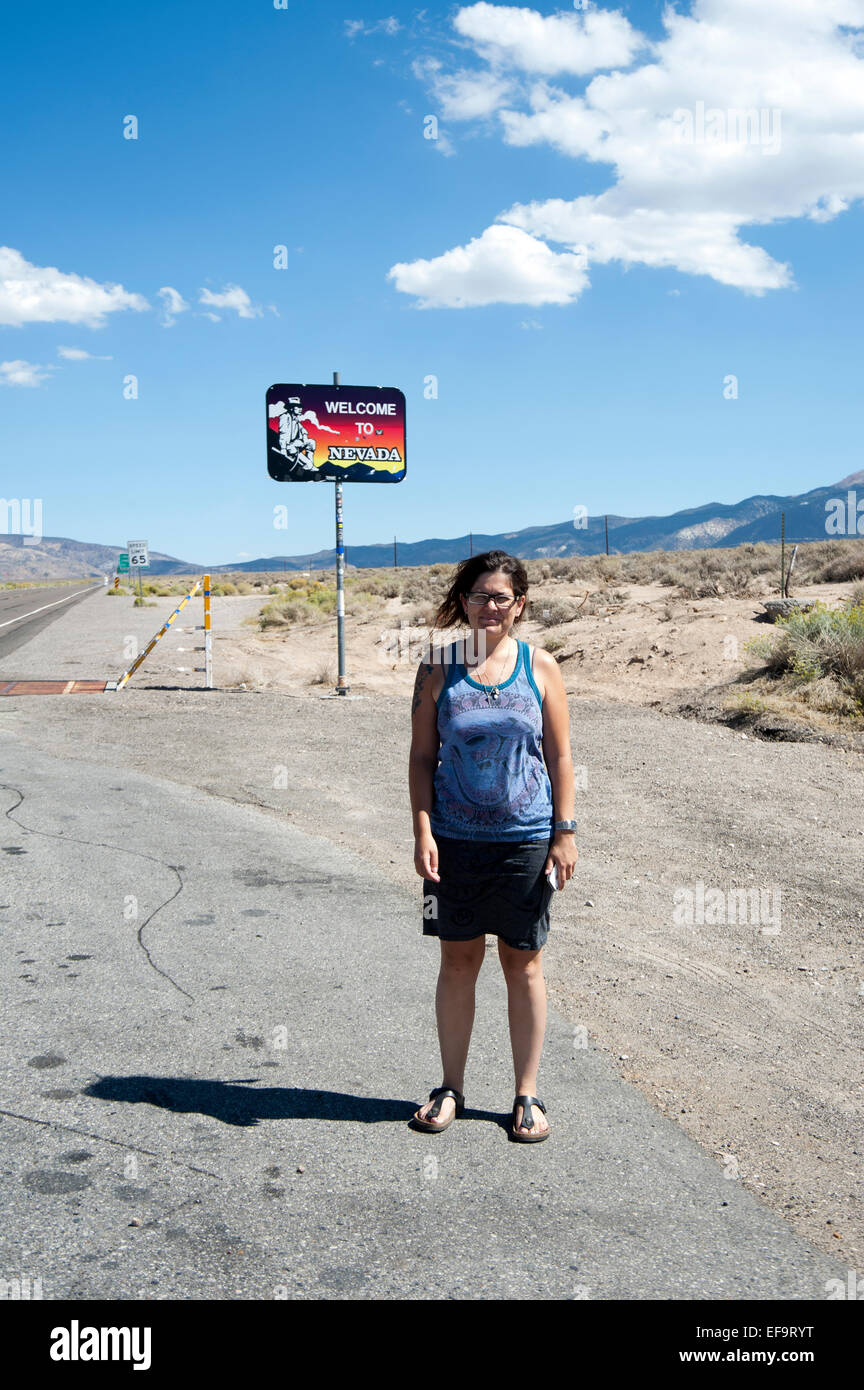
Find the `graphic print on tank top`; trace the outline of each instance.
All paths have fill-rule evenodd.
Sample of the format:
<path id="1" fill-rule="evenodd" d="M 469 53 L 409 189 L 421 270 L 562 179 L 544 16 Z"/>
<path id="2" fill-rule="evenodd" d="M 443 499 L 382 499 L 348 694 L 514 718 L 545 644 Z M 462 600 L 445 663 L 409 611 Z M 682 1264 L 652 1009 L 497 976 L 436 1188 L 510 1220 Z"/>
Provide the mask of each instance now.
<path id="1" fill-rule="evenodd" d="M 530 670 L 528 644 L 519 640 L 515 672 L 499 686 L 499 699 L 494 701 L 469 678 L 464 663 L 452 663 L 453 649 L 443 690 L 438 698 L 439 765 L 434 776 L 434 804 L 429 820 L 433 834 L 462 839 L 523 840 L 547 838 L 553 834 L 553 807 L 551 785 L 542 752 L 543 723 L 540 694 Z"/>

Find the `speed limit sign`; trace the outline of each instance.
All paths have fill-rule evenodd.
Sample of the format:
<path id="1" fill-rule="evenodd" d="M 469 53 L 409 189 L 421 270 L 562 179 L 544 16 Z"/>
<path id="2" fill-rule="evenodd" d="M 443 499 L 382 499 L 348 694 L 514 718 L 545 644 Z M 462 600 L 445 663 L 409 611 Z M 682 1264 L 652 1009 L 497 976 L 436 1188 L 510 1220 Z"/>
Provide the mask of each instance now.
<path id="1" fill-rule="evenodd" d="M 148 543 L 146 540 L 129 540 L 128 545 L 129 565 L 131 569 L 136 569 L 149 567 Z"/>

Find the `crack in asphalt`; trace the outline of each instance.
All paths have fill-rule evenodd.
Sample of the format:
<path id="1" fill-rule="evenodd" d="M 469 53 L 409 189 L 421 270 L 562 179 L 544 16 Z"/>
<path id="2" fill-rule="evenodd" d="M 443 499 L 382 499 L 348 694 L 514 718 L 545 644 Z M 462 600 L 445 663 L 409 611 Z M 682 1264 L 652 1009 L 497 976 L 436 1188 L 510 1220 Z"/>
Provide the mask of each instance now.
<path id="1" fill-rule="evenodd" d="M 1 1115 L 90 1138 L 98 1142 L 109 1144 L 122 1149 L 154 1157 L 163 1162 L 170 1162 L 194 1172 L 215 1178 L 218 1182 L 222 1180 L 221 1175 L 185 1162 L 170 1155 L 166 1157 L 155 1151 L 149 1150 L 124 1141 L 120 1141 L 56 1121 L 32 1117 L 5 1109 L 0 1109 Z"/>
<path id="2" fill-rule="evenodd" d="M 184 884 L 178 867 L 143 852 L 101 842 L 94 842 L 60 832 L 50 832 L 27 826 L 12 814 L 25 801 L 25 795 L 19 788 L 6 784 L 0 784 L 0 789 L 14 792 L 20 800 L 5 812 L 5 816 L 28 833 L 96 847 L 101 847 L 119 853 L 145 859 L 171 871 L 178 878 L 178 886 L 174 893 L 156 907 L 141 924 L 136 934 L 138 943 L 152 969 L 163 977 L 176 989 L 188 999 L 195 1003 L 195 997 L 178 984 L 170 975 L 155 963 L 142 937 L 143 932 L 157 914 L 182 893 Z"/>

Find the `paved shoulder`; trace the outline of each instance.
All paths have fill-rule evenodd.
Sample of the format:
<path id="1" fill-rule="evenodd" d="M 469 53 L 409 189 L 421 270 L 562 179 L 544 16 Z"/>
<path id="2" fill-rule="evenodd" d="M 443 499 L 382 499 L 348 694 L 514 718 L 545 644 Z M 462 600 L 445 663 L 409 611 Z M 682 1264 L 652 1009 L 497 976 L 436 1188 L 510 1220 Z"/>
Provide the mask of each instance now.
<path id="1" fill-rule="evenodd" d="M 494 955 L 481 972 L 463 1118 L 439 1137 L 408 1129 L 410 1112 L 440 1078 L 433 1008 L 438 953 L 420 935 L 421 888 L 410 894 L 351 851 L 282 823 L 269 813 L 126 770 L 48 756 L 5 736 L 0 743 L 4 1004 L 3 1111 L 5 1264 L 42 1281 L 44 1298 L 625 1299 L 823 1299 L 826 1279 L 846 1276 L 845 1268 L 816 1252 L 616 1075 L 601 1053 L 574 1045 L 571 1028 L 551 1010 L 541 1076 L 553 1136 L 543 1146 L 513 1146 L 504 1132 L 512 1084 L 504 982 Z"/>

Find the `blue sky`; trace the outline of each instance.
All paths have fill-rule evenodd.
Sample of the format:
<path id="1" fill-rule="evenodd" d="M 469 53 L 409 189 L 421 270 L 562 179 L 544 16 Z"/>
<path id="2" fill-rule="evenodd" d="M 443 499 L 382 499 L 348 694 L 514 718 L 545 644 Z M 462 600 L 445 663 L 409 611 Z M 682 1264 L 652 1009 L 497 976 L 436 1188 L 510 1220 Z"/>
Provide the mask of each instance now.
<path id="1" fill-rule="evenodd" d="M 332 546 L 333 485 L 277 484 L 266 475 L 264 390 L 275 380 L 395 385 L 407 396 L 407 477 L 400 485 L 345 485 L 345 545 L 502 530 L 566 520 L 576 506 L 634 517 L 754 494 L 803 492 L 860 469 L 860 356 L 864 98 L 864 0 L 695 0 L 665 14 L 660 4 L 404 6 L 273 2 L 72 6 L 51 2 L 4 8 L 0 101 L 3 131 L 0 278 L 0 490 L 5 498 L 42 498 L 44 534 L 115 544 L 146 536 L 153 548 L 202 565 Z M 734 130 L 733 112 L 760 112 L 761 125 Z M 289 529 L 274 530 L 274 506 L 288 504 Z M 124 117 L 137 117 L 138 139 L 124 139 Z M 274 247 L 287 246 L 287 268 L 274 268 Z M 123 398 L 127 376 L 137 377 L 138 399 Z M 427 377 L 437 377 L 437 399 L 423 395 Z"/>

